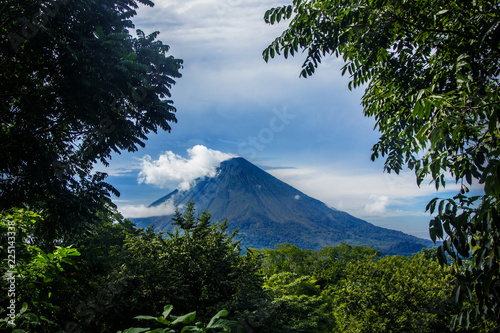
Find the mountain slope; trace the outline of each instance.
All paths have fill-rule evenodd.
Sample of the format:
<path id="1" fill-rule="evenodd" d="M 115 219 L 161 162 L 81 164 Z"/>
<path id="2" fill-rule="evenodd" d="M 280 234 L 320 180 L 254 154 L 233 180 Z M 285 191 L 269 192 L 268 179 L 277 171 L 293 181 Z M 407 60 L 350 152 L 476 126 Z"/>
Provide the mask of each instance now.
<path id="1" fill-rule="evenodd" d="M 431 246 L 432 242 L 408 235 L 401 232 L 378 227 L 348 214 L 328 207 L 323 203 L 306 195 L 298 190 L 274 177 L 241 157 L 222 162 L 215 177 L 198 179 L 190 190 L 182 192 L 176 190 L 151 204 L 151 206 L 157 206 L 171 199 L 176 206 L 188 204 L 192 199 L 196 204 L 196 208 L 199 212 L 206 210 L 211 213 L 213 222 L 228 219 L 228 226 L 230 230 L 238 229 L 244 245 L 255 248 L 271 248 L 280 243 L 291 243 L 303 248 L 319 249 L 324 246 L 336 245 L 342 242 L 354 245 L 370 245 L 388 254 L 397 253 L 414 252 L 425 246 Z M 153 217 L 132 219 L 140 226 L 147 226 L 154 222 L 156 230 L 171 230 L 171 216 Z"/>

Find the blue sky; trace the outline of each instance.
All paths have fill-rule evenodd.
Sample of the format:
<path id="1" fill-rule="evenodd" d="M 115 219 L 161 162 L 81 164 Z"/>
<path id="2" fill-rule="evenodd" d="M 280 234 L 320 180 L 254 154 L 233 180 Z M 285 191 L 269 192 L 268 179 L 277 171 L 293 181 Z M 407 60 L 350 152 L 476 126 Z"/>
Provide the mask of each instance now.
<path id="1" fill-rule="evenodd" d="M 383 174 L 383 160 L 370 162 L 370 149 L 380 136 L 374 129 L 374 120 L 363 116 L 360 101 L 363 89 L 349 91 L 347 87 L 348 77 L 342 77 L 340 71 L 343 62 L 334 58 L 326 58 L 313 78 L 298 78 L 304 56 L 300 55 L 290 59 L 276 58 L 265 64 L 261 52 L 285 27 L 285 23 L 274 26 L 266 25 L 262 18 L 266 10 L 287 2 L 266 0 L 157 0 L 154 8 L 142 7 L 133 21 L 138 28 L 148 33 L 160 31 L 159 39 L 171 47 L 170 54 L 185 61 L 182 76 L 171 91 L 177 113 L 178 123 L 172 125 L 172 132 L 150 135 L 145 148 L 133 154 L 125 153 L 114 156 L 109 167 L 103 170 L 110 174 L 109 180 L 122 194 L 114 201 L 125 215 L 155 214 L 144 207 L 179 186 L 188 186 L 193 177 L 209 173 L 220 160 L 233 156 L 241 156 L 308 195 L 339 209 L 377 225 L 403 231 L 427 239 L 429 215 L 424 212 L 427 202 L 435 196 L 445 197 L 458 191 L 458 187 L 451 182 L 447 186 L 448 193 L 436 193 L 433 186 L 417 187 L 413 173 L 409 171 L 398 176 Z"/>

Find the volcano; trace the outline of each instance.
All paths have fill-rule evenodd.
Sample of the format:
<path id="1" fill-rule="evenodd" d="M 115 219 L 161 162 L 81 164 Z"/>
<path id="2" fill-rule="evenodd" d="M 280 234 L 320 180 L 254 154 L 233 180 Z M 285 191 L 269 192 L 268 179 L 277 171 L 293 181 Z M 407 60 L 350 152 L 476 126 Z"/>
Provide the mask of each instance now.
<path id="1" fill-rule="evenodd" d="M 266 172 L 243 158 L 237 157 L 222 162 L 217 170 L 216 176 L 197 179 L 190 189 L 185 191 L 176 190 L 152 203 L 149 207 L 160 205 L 170 200 L 176 207 L 182 207 L 194 200 L 197 212 L 207 211 L 211 214 L 213 222 L 227 220 L 228 231 L 239 229 L 237 237 L 242 238 L 242 244 L 250 248 L 274 248 L 276 244 L 289 243 L 304 249 L 319 249 L 325 246 L 334 246 L 342 243 L 371 246 L 380 250 L 385 254 L 396 254 L 407 255 L 434 244 L 430 241 L 396 231 L 376 226 L 342 211 L 329 207 L 322 202 L 310 197 Z M 171 215 L 132 219 L 138 227 L 146 227 L 153 224 L 156 231 L 164 230 L 169 231 L 173 230 Z"/>

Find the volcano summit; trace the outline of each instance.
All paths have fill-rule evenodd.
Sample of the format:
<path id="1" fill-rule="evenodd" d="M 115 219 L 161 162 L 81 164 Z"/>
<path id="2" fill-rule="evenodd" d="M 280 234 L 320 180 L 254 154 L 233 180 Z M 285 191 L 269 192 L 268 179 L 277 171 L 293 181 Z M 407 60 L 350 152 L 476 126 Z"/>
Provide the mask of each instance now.
<path id="1" fill-rule="evenodd" d="M 409 254 L 419 251 L 421 248 L 434 245 L 431 241 L 419 238 L 397 231 L 375 226 L 365 221 L 352 216 L 347 213 L 329 207 L 321 201 L 312 198 L 269 174 L 243 158 L 237 157 L 222 162 L 218 168 L 216 176 L 199 178 L 188 191 L 176 190 L 152 203 L 150 207 L 157 206 L 169 201 L 177 207 L 182 207 L 194 200 L 198 212 L 205 210 L 212 214 L 212 221 L 222 221 L 226 219 L 229 231 L 239 229 L 238 236 L 242 238 L 242 244 L 251 248 L 272 248 L 279 243 L 291 243 L 301 248 L 318 249 L 324 246 L 334 246 L 342 243 L 372 246 L 386 254 Z M 154 222 L 155 230 L 172 230 L 172 215 L 131 219 L 140 227 L 146 227 Z"/>

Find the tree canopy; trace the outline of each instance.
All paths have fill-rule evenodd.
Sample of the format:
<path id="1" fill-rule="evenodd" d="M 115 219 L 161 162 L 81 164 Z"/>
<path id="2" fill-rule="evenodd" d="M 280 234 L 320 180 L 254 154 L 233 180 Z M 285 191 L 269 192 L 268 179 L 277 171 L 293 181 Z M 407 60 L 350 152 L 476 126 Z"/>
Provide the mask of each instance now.
<path id="1" fill-rule="evenodd" d="M 361 86 L 365 87 L 362 103 L 365 115 L 374 117 L 381 136 L 372 149 L 372 159 L 385 157 L 385 171 L 398 173 L 405 167 L 415 170 L 418 185 L 430 179 L 439 190 L 451 178 L 461 186 L 461 191 L 453 198 L 432 200 L 427 207 L 431 214 L 437 213 L 430 224 L 430 235 L 433 240 L 443 239 L 443 245 L 438 248 L 439 256 L 444 263 L 448 253 L 461 268 L 458 275 L 461 286 L 455 290 L 457 300 L 472 296 L 474 290 L 480 304 L 474 312 L 491 316 L 500 322 L 500 217 L 498 213 L 500 194 L 500 153 L 498 142 L 500 135 L 500 101 L 499 97 L 500 51 L 500 8 L 496 0 L 432 0 L 357 0 L 353 1 L 333 0 L 294 0 L 293 4 L 269 9 L 264 18 L 270 25 L 290 18 L 289 27 L 262 52 L 266 61 L 278 55 L 293 56 L 301 50 L 307 55 L 299 75 L 306 77 L 313 75 L 325 56 L 341 56 L 345 63 L 341 73 L 350 75 L 349 89 Z M 484 195 L 469 196 L 469 186 L 478 183 L 484 187 Z M 461 266 L 463 258 L 470 258 L 470 264 Z"/>
<path id="2" fill-rule="evenodd" d="M 134 28 L 131 18 L 135 15 L 139 4 L 153 6 L 153 2 L 146 0 L 102 1 L 66 0 L 50 1 L 0 0 L 0 7 L 0 120 L 0 208 L 9 208 L 26 204 L 37 209 L 46 208 L 45 227 L 51 230 L 74 229 L 96 219 L 96 212 L 112 205 L 109 194 L 118 192 L 104 181 L 106 174 L 91 171 L 95 163 L 100 162 L 107 165 L 113 152 L 134 151 L 143 146 L 148 133 L 163 130 L 170 131 L 172 122 L 176 122 L 175 110 L 170 99 L 170 88 L 181 75 L 182 60 L 167 55 L 169 47 L 156 39 L 159 33 L 155 32 L 148 35 L 137 29 L 137 37 L 131 37 L 129 30 Z"/>
<path id="3" fill-rule="evenodd" d="M 385 256 L 373 248 L 343 244 L 315 251 L 303 249 L 287 244 L 260 251 L 248 249 L 244 255 L 239 241 L 234 241 L 236 232 L 227 235 L 225 222 L 213 223 L 208 212 L 197 213 L 190 202 L 184 214 L 177 213 L 175 218 L 176 232 L 169 233 L 134 227 L 133 223 L 116 215 L 102 218 L 101 223 L 90 225 L 91 232 L 72 237 L 73 245 L 45 251 L 38 246 L 37 224 L 43 225 L 43 215 L 24 209 L 11 209 L 0 212 L 0 251 L 2 279 L 1 288 L 6 291 L 0 297 L 0 332 L 116 332 L 201 331 L 220 331 L 226 326 L 232 326 L 234 331 L 274 333 L 283 332 L 433 332 L 445 330 L 453 315 L 476 304 L 477 300 L 458 305 L 449 301 L 455 282 L 451 267 L 438 265 L 435 253 L 427 249 L 411 257 Z M 478 320 L 467 332 L 490 332 L 496 321 Z M 458 331 L 466 328 L 458 323 Z"/>

